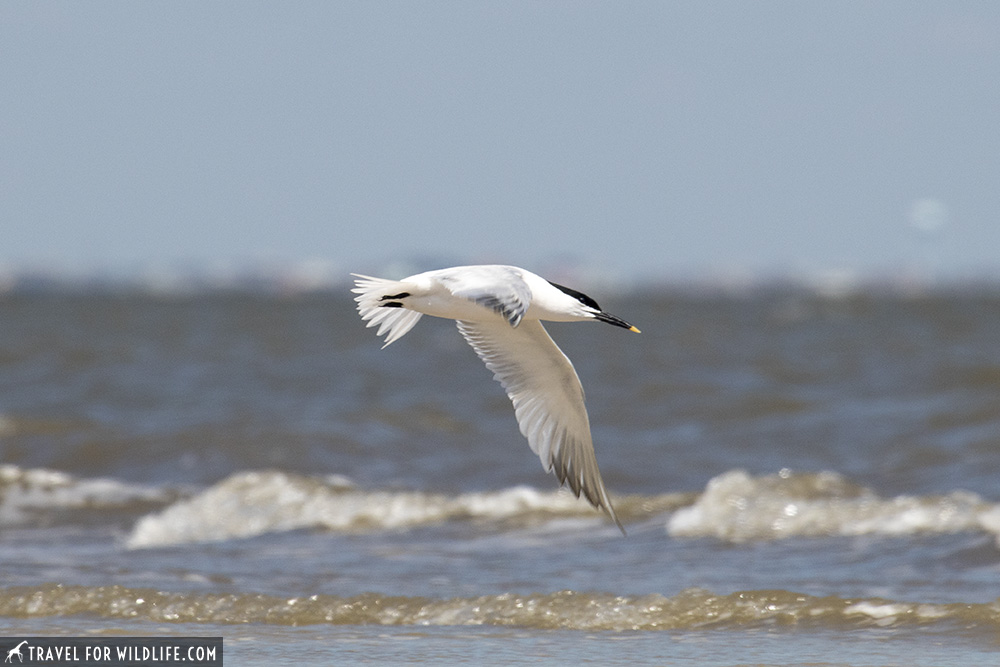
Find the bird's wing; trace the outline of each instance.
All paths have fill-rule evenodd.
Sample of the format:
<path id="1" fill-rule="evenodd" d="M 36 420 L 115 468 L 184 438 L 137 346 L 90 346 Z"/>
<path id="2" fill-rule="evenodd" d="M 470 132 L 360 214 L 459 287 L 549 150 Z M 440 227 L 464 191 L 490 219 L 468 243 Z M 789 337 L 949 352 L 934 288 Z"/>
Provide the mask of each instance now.
<path id="1" fill-rule="evenodd" d="M 441 273 L 439 279 L 455 296 L 467 299 L 476 303 L 503 316 L 512 327 L 517 327 L 530 304 L 532 295 L 531 289 L 524 280 L 519 271 L 512 267 L 498 266 L 484 266 L 480 267 L 464 267 L 460 274 Z"/>
<path id="2" fill-rule="evenodd" d="M 605 489 L 595 456 L 582 386 L 570 360 L 556 345 L 538 320 L 524 320 L 516 330 L 499 322 L 493 323 L 458 321 L 458 329 L 505 389 L 513 404 L 519 427 L 534 452 L 538 454 L 546 471 L 554 471 L 561 483 L 567 483 L 578 497 L 582 493 L 591 504 L 608 512 L 617 525 L 622 528 Z"/>

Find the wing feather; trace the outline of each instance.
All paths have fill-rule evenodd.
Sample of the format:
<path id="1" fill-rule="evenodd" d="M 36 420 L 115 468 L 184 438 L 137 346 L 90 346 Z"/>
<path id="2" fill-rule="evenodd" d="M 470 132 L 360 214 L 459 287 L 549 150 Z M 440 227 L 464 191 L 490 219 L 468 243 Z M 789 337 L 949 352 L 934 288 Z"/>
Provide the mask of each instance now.
<path id="1" fill-rule="evenodd" d="M 516 329 L 499 321 L 494 323 L 457 321 L 459 330 L 504 388 L 512 402 L 521 433 L 526 437 L 532 450 L 539 456 L 546 471 L 555 473 L 561 484 L 566 482 L 578 497 L 583 494 L 592 505 L 605 510 L 623 531 L 605 488 L 596 460 L 582 386 L 571 362 L 556 345 L 538 320 L 522 320 Z"/>
<path id="2" fill-rule="evenodd" d="M 531 290 L 518 270 L 512 267 L 492 266 L 488 267 L 464 267 L 459 280 L 446 273 L 439 278 L 455 296 L 467 299 L 504 317 L 512 327 L 517 327 L 521 321 L 530 304 L 532 296 Z"/>

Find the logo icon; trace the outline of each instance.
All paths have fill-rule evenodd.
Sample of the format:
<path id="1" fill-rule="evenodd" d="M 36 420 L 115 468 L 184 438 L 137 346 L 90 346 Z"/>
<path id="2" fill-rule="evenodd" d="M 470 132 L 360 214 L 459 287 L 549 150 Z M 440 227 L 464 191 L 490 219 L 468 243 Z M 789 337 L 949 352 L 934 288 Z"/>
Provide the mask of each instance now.
<path id="1" fill-rule="evenodd" d="M 21 652 L 20 648 L 29 642 L 25 640 L 16 645 L 13 649 L 8 651 L 6 656 L 5 663 L 12 663 L 12 657 L 16 655 L 19 658 L 20 662 L 23 662 L 23 656 Z"/>

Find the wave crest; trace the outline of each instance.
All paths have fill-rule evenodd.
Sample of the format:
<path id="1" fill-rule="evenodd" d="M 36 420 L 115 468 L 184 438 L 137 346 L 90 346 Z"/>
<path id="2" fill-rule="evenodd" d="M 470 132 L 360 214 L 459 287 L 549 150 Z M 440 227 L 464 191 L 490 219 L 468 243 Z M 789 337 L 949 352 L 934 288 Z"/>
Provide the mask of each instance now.
<path id="1" fill-rule="evenodd" d="M 172 593 L 113 585 L 93 587 L 52 585 L 0 589 L 0 618 L 27 618 L 84 614 L 102 618 L 122 618 L 154 622 L 286 625 L 345 624 L 442 626 L 483 625 L 600 631 L 637 631 L 703 629 L 736 629 L 795 625 L 813 628 L 914 627 L 959 625 L 967 632 L 979 629 L 991 635 L 1000 629 L 1000 603 L 983 604 L 902 602 L 875 598 L 818 597 L 781 590 L 743 591 L 722 596 L 703 589 L 688 589 L 670 597 L 659 595 L 624 596 L 607 593 L 566 591 L 520 595 L 512 593 L 448 599 L 383 595 L 374 592 L 350 597 L 327 595 L 288 597 L 254 594 Z"/>
<path id="2" fill-rule="evenodd" d="M 1000 535 L 1000 506 L 987 502 L 972 492 L 956 491 L 940 496 L 899 496 L 885 499 L 833 472 L 797 473 L 785 470 L 773 475 L 753 477 L 741 469 L 721 474 L 709 481 L 705 490 L 692 505 L 680 509 L 668 518 L 667 532 L 674 537 L 713 537 L 732 542 L 818 536 L 897 535 L 983 531 Z"/>
<path id="3" fill-rule="evenodd" d="M 176 498 L 176 493 L 169 490 L 101 478 L 78 478 L 64 472 L 46 469 L 26 469 L 13 465 L 0 465 L 0 526 L 20 525 L 31 522 L 41 515 L 77 510 L 98 511 L 148 511 L 153 506 L 160 506 Z"/>
<path id="4" fill-rule="evenodd" d="M 134 527 L 127 541 L 130 549 L 247 537 L 272 532 L 308 528 L 342 531 L 390 530 L 442 523 L 447 521 L 474 519 L 531 523 L 556 517 L 593 517 L 596 522 L 604 520 L 590 506 L 564 491 L 543 492 L 523 486 L 490 492 L 473 492 L 454 495 L 413 491 L 369 491 L 359 489 L 344 477 L 311 477 L 274 471 L 254 471 L 235 474 L 188 499 L 179 501 L 160 512 L 143 517 Z M 657 506 L 657 500 L 648 498 L 633 502 L 626 498 L 623 503 L 626 514 L 632 506 Z M 678 506 L 672 495 L 658 500 L 660 507 Z"/>

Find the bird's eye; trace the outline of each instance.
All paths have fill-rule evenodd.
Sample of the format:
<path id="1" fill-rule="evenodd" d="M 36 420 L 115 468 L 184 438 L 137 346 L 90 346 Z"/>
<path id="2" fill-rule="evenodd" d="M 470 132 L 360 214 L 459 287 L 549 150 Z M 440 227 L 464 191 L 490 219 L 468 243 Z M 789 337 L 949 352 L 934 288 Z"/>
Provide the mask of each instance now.
<path id="1" fill-rule="evenodd" d="M 576 299 L 586 306 L 598 311 L 602 310 L 594 299 L 583 293 L 568 287 L 549 281 L 551 285 L 568 295 Z"/>

